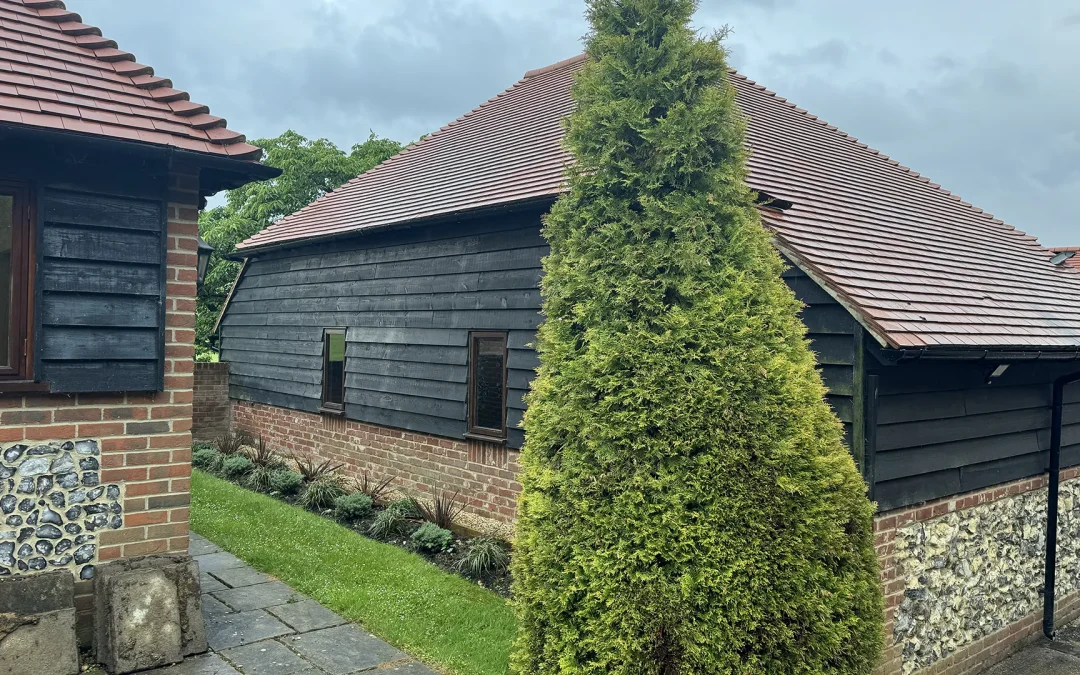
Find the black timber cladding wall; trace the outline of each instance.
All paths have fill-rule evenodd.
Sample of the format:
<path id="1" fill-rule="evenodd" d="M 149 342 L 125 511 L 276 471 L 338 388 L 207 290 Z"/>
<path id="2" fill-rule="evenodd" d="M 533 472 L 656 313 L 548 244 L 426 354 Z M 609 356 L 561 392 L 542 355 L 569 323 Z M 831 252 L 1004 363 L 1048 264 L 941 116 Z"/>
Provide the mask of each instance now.
<path id="1" fill-rule="evenodd" d="M 466 429 L 467 338 L 469 330 L 503 330 L 508 332 L 508 444 L 520 448 L 524 436 L 518 426 L 524 409 L 523 398 L 538 361 L 530 346 L 540 319 L 540 260 L 548 249 L 539 232 L 538 212 L 373 235 L 341 244 L 309 248 L 250 262 L 239 282 L 221 326 L 222 359 L 229 362 L 232 397 L 309 411 L 318 410 L 320 400 L 322 330 L 346 326 L 346 415 L 352 419 L 450 437 L 461 437 Z"/>
<path id="2" fill-rule="evenodd" d="M 523 399 L 539 360 L 530 346 L 539 322 L 541 259 L 548 249 L 539 232 L 539 213 L 397 231 L 336 244 L 295 250 L 248 262 L 220 328 L 222 359 L 230 363 L 231 397 L 313 412 L 320 406 L 322 330 L 334 327 L 347 327 L 346 414 L 353 419 L 460 439 L 466 430 L 467 333 L 471 330 L 506 330 L 509 334 L 508 445 L 520 448 L 524 436 L 518 426 L 524 410 Z M 804 316 L 827 383 L 831 388 L 830 401 L 851 432 L 855 321 L 803 273 L 791 269 L 785 277 L 807 306 Z"/>
<path id="3" fill-rule="evenodd" d="M 876 498 L 882 511 L 1036 475 L 1046 471 L 1049 442 L 1051 382 L 1060 375 L 1080 370 L 1080 363 L 1016 363 L 989 385 L 985 380 L 995 364 L 974 363 L 925 362 L 873 369 L 880 375 L 876 456 Z M 1080 384 L 1065 388 L 1062 467 L 1080 464 Z"/>
<path id="4" fill-rule="evenodd" d="M 52 392 L 144 391 L 157 390 L 163 387 L 166 253 L 165 217 L 168 165 L 163 159 L 142 157 L 74 146 L 70 143 L 44 142 L 5 137 L 0 155 L 0 175 L 29 183 L 33 191 L 37 231 L 34 323 L 35 379 L 49 382 Z"/>
<path id="5" fill-rule="evenodd" d="M 163 387 L 164 339 L 165 243 L 163 202 L 92 194 L 46 188 L 41 193 L 38 324 L 36 373 L 57 392 L 156 390 Z"/>
<path id="6" fill-rule="evenodd" d="M 807 336 L 811 341 L 811 348 L 816 356 L 823 381 L 829 391 L 827 398 L 830 404 L 844 425 L 845 438 L 850 447 L 853 440 L 861 440 L 861 433 L 855 434 L 856 409 L 862 405 L 861 397 L 857 397 L 856 364 L 860 349 L 856 349 L 856 334 L 863 330 L 849 312 L 803 272 L 789 263 L 789 267 L 783 274 L 785 281 L 804 305 L 801 317 L 807 328 Z"/>

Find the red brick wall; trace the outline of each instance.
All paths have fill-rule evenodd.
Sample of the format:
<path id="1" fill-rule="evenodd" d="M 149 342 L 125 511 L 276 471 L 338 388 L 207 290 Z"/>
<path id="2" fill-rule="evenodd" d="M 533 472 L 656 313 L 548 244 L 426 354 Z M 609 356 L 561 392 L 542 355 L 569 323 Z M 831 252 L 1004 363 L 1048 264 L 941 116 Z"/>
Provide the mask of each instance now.
<path id="1" fill-rule="evenodd" d="M 244 401 L 234 401 L 233 416 L 235 427 L 263 437 L 270 446 L 279 452 L 313 456 L 344 464 L 346 473 L 357 477 L 367 470 L 378 480 L 393 476 L 395 485 L 413 492 L 430 493 L 431 486 L 460 492 L 469 512 L 503 522 L 512 522 L 516 512 L 516 497 L 522 487 L 516 480 L 519 453 L 494 444 L 447 439 L 348 420 Z"/>
<path id="2" fill-rule="evenodd" d="M 233 426 L 264 437 L 274 449 L 345 463 L 347 472 L 356 476 L 368 469 L 376 478 L 395 475 L 398 487 L 426 492 L 432 484 L 461 491 L 472 513 L 512 523 L 520 484 L 515 480 L 519 452 L 496 446 L 437 437 L 245 401 L 233 401 Z M 880 514 L 875 520 L 876 545 L 881 565 L 881 577 L 886 599 L 886 649 L 876 675 L 900 675 L 911 670 L 903 667 L 902 646 L 894 637 L 894 618 L 908 584 L 895 551 L 898 530 L 912 523 L 930 521 L 988 503 L 1045 488 L 1047 479 L 1041 476 Z M 916 672 L 922 675 L 972 675 L 998 662 L 1034 638 L 1041 632 L 1041 612 L 1036 611 Z M 1080 592 L 1059 596 L 1057 615 L 1060 626 L 1080 616 Z M 1063 481 L 1080 477 L 1080 468 L 1062 471 Z"/>
<path id="3" fill-rule="evenodd" d="M 97 562 L 169 551 L 187 551 L 188 539 L 196 275 L 198 202 L 198 177 L 194 171 L 175 173 L 170 179 L 165 347 L 165 388 L 162 392 L 61 395 L 0 395 L 0 443 L 94 439 L 100 443 L 100 484 L 120 484 L 124 526 L 97 532 Z M 90 581 L 76 581 L 76 605 L 79 612 L 80 636 L 85 644 L 89 638 L 92 588 Z"/>
<path id="4" fill-rule="evenodd" d="M 230 426 L 231 406 L 228 389 L 229 368 L 227 363 L 218 363 L 196 362 L 194 368 L 192 433 L 195 440 L 209 441 L 227 432 Z"/>

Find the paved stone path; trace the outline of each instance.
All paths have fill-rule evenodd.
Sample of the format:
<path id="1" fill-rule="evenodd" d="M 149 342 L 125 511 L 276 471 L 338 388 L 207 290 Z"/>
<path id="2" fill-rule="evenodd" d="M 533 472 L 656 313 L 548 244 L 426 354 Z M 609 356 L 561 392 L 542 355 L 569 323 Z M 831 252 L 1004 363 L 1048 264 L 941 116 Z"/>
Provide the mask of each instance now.
<path id="1" fill-rule="evenodd" d="M 1054 642 L 1040 636 L 1038 641 L 1001 663 L 985 672 L 984 675 L 1080 675 L 1080 620 L 1057 631 Z"/>
<path id="2" fill-rule="evenodd" d="M 378 675 L 435 675 L 434 671 L 284 584 L 253 569 L 231 554 L 223 551 L 207 539 L 192 533 L 189 552 L 200 565 L 203 610 L 211 652 L 169 667 L 148 671 L 145 675 L 347 675 L 375 670 Z"/>

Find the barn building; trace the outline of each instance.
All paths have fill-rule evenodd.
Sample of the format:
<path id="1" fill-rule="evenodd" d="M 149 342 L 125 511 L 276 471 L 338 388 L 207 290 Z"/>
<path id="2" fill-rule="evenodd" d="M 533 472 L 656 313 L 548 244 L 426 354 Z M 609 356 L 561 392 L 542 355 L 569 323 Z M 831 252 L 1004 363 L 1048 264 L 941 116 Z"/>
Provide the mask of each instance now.
<path id="1" fill-rule="evenodd" d="M 1080 274 L 1028 236 L 748 79 L 733 72 L 730 79 L 748 121 L 749 185 L 760 193 L 760 215 L 790 267 L 784 278 L 806 306 L 802 314 L 832 403 L 878 507 L 877 540 L 887 601 L 887 646 L 881 673 L 972 673 L 1038 632 L 1041 613 L 1048 463 L 1053 437 L 1060 440 L 1062 549 L 1056 570 L 1059 620 L 1080 613 L 1080 556 L 1068 537 L 1080 531 L 1080 386 L 1063 388 L 1061 436 L 1051 433 L 1054 381 L 1080 370 Z M 222 359 L 228 362 L 233 425 L 264 436 L 276 448 L 345 462 L 351 471 L 394 477 L 404 489 L 458 488 L 474 513 L 506 522 L 514 519 L 523 400 L 538 361 L 531 345 L 539 321 L 543 215 L 563 189 L 562 118 L 572 109 L 571 82 L 584 61 L 579 57 L 530 72 L 509 89 L 356 179 L 252 237 L 238 248 L 247 261 L 218 326 Z"/>

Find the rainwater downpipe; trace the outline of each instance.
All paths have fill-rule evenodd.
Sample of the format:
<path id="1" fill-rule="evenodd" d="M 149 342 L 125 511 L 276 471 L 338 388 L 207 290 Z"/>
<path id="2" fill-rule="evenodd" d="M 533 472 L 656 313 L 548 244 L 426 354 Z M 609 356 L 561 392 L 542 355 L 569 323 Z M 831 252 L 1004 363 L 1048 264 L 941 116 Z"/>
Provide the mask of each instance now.
<path id="1" fill-rule="evenodd" d="M 1058 512 L 1059 508 L 1058 501 L 1060 485 L 1060 465 L 1064 388 L 1068 384 L 1080 380 L 1080 371 L 1056 379 L 1053 384 L 1052 409 L 1050 436 L 1048 490 L 1044 598 L 1043 634 L 1050 639 L 1054 639 L 1055 590 Z"/>

